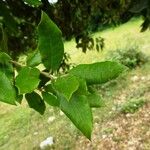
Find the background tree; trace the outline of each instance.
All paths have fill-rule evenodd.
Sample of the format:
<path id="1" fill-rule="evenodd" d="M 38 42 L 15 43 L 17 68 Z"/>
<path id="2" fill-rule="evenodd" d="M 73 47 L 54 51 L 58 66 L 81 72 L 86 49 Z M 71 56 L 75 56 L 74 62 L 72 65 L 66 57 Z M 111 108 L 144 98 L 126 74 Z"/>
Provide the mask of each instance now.
<path id="1" fill-rule="evenodd" d="M 137 0 L 132 1 L 130 0 L 111 0 L 113 1 L 105 0 L 106 1 L 99 0 L 95 1 L 91 0 L 84 0 L 80 1 L 76 0 L 58 0 L 58 2 L 54 4 L 50 4 L 48 0 L 43 0 L 40 2 L 34 3 L 34 1 L 29 3 L 24 2 L 29 2 L 28 0 L 20 1 L 10 0 L 0 1 L 0 26 L 1 50 L 7 50 L 14 58 L 21 53 L 25 52 L 29 50 L 34 50 L 37 45 L 36 31 L 36 27 L 40 19 L 40 14 L 41 10 L 45 11 L 54 22 L 58 25 L 62 32 L 65 39 L 69 39 L 75 36 L 78 47 L 83 48 L 83 52 L 87 50 L 89 42 L 93 43 L 90 37 L 89 33 L 94 30 L 94 31 L 100 26 L 105 26 L 109 24 L 117 24 L 122 23 L 128 21 L 132 17 L 134 13 L 142 14 L 145 20 L 143 24 L 143 30 L 147 29 L 149 25 L 149 0 L 143 0 L 145 1 Z"/>

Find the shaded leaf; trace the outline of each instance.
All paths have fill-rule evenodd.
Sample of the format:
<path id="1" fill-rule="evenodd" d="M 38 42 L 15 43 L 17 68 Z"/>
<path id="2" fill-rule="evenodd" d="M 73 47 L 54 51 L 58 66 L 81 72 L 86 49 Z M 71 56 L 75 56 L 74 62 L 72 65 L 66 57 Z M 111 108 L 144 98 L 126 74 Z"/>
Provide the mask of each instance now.
<path id="1" fill-rule="evenodd" d="M 41 98 L 40 95 L 39 95 L 35 92 L 31 92 L 33 93 L 29 93 L 25 95 L 25 97 L 28 103 L 30 108 L 32 108 L 38 112 L 42 115 L 44 114 L 46 107 L 44 102 Z"/>
<path id="2" fill-rule="evenodd" d="M 114 79 L 118 77 L 120 73 L 121 73 L 125 70 L 125 66 L 122 65 L 116 62 L 106 61 L 105 62 L 101 62 L 90 64 L 83 64 L 79 65 L 71 70 L 70 71 L 69 73 L 78 77 L 81 78 L 85 79 L 88 84 L 99 84 L 104 83 L 112 79 Z"/>
<path id="3" fill-rule="evenodd" d="M 87 99 L 86 96 L 73 96 L 69 102 L 64 98 L 62 97 L 60 97 L 61 101 L 60 100 L 60 105 L 61 109 L 66 115 L 74 124 L 88 139 L 91 139 L 92 125 L 92 121 L 93 121 L 91 109 L 90 107 Z"/>
<path id="4" fill-rule="evenodd" d="M 16 99 L 16 100 L 20 105 L 22 103 L 23 95 L 18 95 Z"/>
<path id="5" fill-rule="evenodd" d="M 37 88 L 40 80 L 39 79 L 40 72 L 37 68 L 33 68 L 25 67 L 24 68 L 23 67 L 16 78 L 16 85 L 19 91 L 19 94 L 29 93 L 33 91 L 33 90 Z"/>
<path id="6" fill-rule="evenodd" d="M 22 103 L 23 95 L 19 95 L 19 92 L 17 87 L 15 85 L 14 89 L 15 87 L 16 95 L 16 100 L 20 105 Z"/>
<path id="7" fill-rule="evenodd" d="M 53 84 L 49 84 L 44 87 L 44 88 L 46 92 L 49 92 L 55 94 L 53 95 L 57 95 L 57 93 L 53 86 L 51 85 Z"/>
<path id="8" fill-rule="evenodd" d="M 63 58 L 64 51 L 64 47 L 62 39 L 62 34 L 58 27 L 56 26 L 48 16 L 46 13 L 42 12 L 41 20 L 38 26 L 38 32 L 39 38 L 38 49 L 40 52 L 42 59 L 42 61 L 45 67 L 49 70 L 53 70 L 53 71 L 58 69 L 60 65 Z"/>
<path id="9" fill-rule="evenodd" d="M 150 19 L 148 18 L 146 18 L 142 24 L 141 27 L 142 27 L 141 32 L 143 32 L 147 30 L 148 28 L 149 26 L 150 28 Z"/>
<path id="10" fill-rule="evenodd" d="M 63 77 L 57 78 L 57 79 L 53 84 L 54 87 L 56 91 L 57 91 L 61 94 L 69 101 L 73 93 L 78 89 L 79 85 L 79 83 L 76 77 L 74 76 L 67 76 L 69 75 Z"/>
<path id="11" fill-rule="evenodd" d="M 60 102 L 57 98 L 57 97 L 52 94 L 46 92 L 42 92 L 42 96 L 44 101 L 46 101 L 49 105 L 54 106 L 55 106 L 59 107 L 60 103 Z"/>
<path id="12" fill-rule="evenodd" d="M 44 86 L 44 85 L 51 79 L 47 77 L 40 73 L 40 77 L 38 78 L 40 78 L 40 82 L 38 86 L 38 88 L 40 88 Z"/>
<path id="13" fill-rule="evenodd" d="M 16 95 L 15 90 L 11 83 L 11 82 L 4 73 L 0 71 L 0 101 L 11 104 L 15 105 Z"/>
<path id="14" fill-rule="evenodd" d="M 14 72 L 12 64 L 10 62 L 11 59 L 10 56 L 3 52 L 0 52 L 0 71 L 2 72 L 12 81 L 14 76 Z"/>
<path id="15" fill-rule="evenodd" d="M 38 66 L 41 62 L 41 56 L 39 51 L 37 51 L 33 53 L 27 57 L 27 65 L 33 67 Z"/>

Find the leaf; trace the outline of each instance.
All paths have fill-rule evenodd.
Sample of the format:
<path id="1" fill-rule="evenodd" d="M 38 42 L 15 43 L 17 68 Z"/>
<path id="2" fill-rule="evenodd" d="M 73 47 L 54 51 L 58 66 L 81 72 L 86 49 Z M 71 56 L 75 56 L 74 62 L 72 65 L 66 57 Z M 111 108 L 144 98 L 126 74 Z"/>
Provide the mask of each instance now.
<path id="1" fill-rule="evenodd" d="M 15 104 L 16 96 L 15 90 L 10 81 L 4 73 L 0 71 L 0 101 L 14 105 L 17 105 Z"/>
<path id="2" fill-rule="evenodd" d="M 35 92 L 31 92 L 33 93 L 29 93 L 25 95 L 25 97 L 28 103 L 30 108 L 32 108 L 38 112 L 42 115 L 44 114 L 46 107 L 44 102 L 41 98 L 40 95 L 39 95 Z"/>
<path id="3" fill-rule="evenodd" d="M 83 79 L 86 80 L 87 84 L 99 84 L 107 82 L 110 80 L 117 78 L 121 72 L 122 73 L 125 69 L 125 66 L 122 65 L 116 62 L 106 61 L 105 62 L 101 62 L 90 64 L 83 64 L 79 65 L 71 70 L 70 70 L 69 74 L 71 74 Z"/>
<path id="4" fill-rule="evenodd" d="M 93 127 L 92 122 L 93 121 L 91 109 L 90 107 L 87 99 L 86 96 L 75 96 L 77 95 L 73 96 L 69 102 L 64 98 L 61 96 L 60 100 L 61 98 L 60 105 L 61 109 L 66 115 L 74 124 L 88 139 L 91 139 L 92 127 Z"/>
<path id="5" fill-rule="evenodd" d="M 4 73 L 8 78 L 9 79 L 12 81 L 14 76 L 14 72 L 12 64 L 10 62 L 11 59 L 10 56 L 3 52 L 0 52 L 0 71 Z"/>
<path id="6" fill-rule="evenodd" d="M 91 107 L 96 107 L 96 108 L 100 107 L 105 106 L 105 103 L 100 94 L 96 91 L 94 87 L 90 86 L 88 86 L 88 92 L 89 92 L 87 96 L 90 106 Z"/>
<path id="7" fill-rule="evenodd" d="M 89 94 L 87 87 L 87 85 L 85 80 L 81 78 L 77 78 L 79 83 L 79 86 L 76 92 L 74 92 L 78 95 L 85 95 Z"/>
<path id="8" fill-rule="evenodd" d="M 37 88 L 40 81 L 39 78 L 40 72 L 37 68 L 33 68 L 25 67 L 24 68 L 23 67 L 16 78 L 16 85 L 19 91 L 19 94 L 29 93 L 33 91 L 33 90 Z"/>
<path id="9" fill-rule="evenodd" d="M 40 82 L 38 86 L 38 88 L 40 88 L 44 86 L 50 79 L 51 78 L 49 78 L 44 75 L 40 73 L 40 77 L 38 78 L 40 78 Z"/>
<path id="10" fill-rule="evenodd" d="M 59 107 L 60 103 L 56 96 L 55 96 L 51 94 L 46 92 L 42 92 L 42 96 L 45 102 L 46 101 L 49 105 L 54 106 L 55 106 Z"/>
<path id="11" fill-rule="evenodd" d="M 20 105 L 22 103 L 23 95 L 19 95 L 19 92 L 17 87 L 15 86 L 14 86 L 16 93 L 16 100 Z"/>
<path id="12" fill-rule="evenodd" d="M 27 65 L 33 67 L 38 66 L 41 62 L 41 56 L 39 51 L 37 51 L 33 53 L 27 57 Z"/>
<path id="13" fill-rule="evenodd" d="M 23 95 L 18 95 L 16 99 L 16 100 L 20 105 L 22 103 Z"/>
<path id="14" fill-rule="evenodd" d="M 58 69 L 60 65 L 63 58 L 64 51 L 64 47 L 62 39 L 62 34 L 58 27 L 52 21 L 48 16 L 46 13 L 42 12 L 41 20 L 38 26 L 38 32 L 39 38 L 38 49 L 40 52 L 42 59 L 42 61 L 44 65 L 48 70 L 52 70 L 54 71 Z"/>
<path id="15" fill-rule="evenodd" d="M 49 85 L 44 86 L 45 91 L 47 92 L 54 93 L 52 94 L 57 95 L 57 93 L 52 84 L 47 84 Z"/>
<path id="16" fill-rule="evenodd" d="M 11 57 L 7 54 L 3 52 L 0 52 L 0 63 L 8 63 L 11 59 Z"/>
<path id="17" fill-rule="evenodd" d="M 141 26 L 142 28 L 141 27 L 141 32 L 143 32 L 147 30 L 148 28 L 149 26 L 150 28 L 150 19 L 149 18 L 145 18 L 145 19 Z"/>
<path id="18" fill-rule="evenodd" d="M 64 96 L 68 101 L 69 101 L 73 93 L 78 89 L 79 85 L 79 83 L 76 77 L 74 76 L 66 76 L 58 78 L 57 79 L 53 84 L 54 89 Z"/>
<path id="19" fill-rule="evenodd" d="M 99 95 L 95 93 L 93 94 L 91 94 L 87 95 L 88 100 L 90 107 L 96 107 L 96 108 L 104 106 L 104 102 L 100 96 L 101 95 Z"/>
<path id="20" fill-rule="evenodd" d="M 37 7 L 41 5 L 43 3 L 39 0 L 23 0 L 24 2 L 31 6 Z"/>

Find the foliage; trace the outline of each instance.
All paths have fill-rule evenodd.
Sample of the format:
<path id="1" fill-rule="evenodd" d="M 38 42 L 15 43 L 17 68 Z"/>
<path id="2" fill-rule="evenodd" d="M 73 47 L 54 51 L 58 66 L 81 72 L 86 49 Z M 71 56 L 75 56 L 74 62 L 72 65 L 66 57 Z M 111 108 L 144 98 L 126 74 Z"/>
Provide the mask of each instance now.
<path id="1" fill-rule="evenodd" d="M 146 102 L 146 101 L 141 98 L 137 98 L 139 99 L 132 99 L 128 101 L 124 104 L 121 106 L 121 112 L 125 114 L 130 113 L 134 113 L 140 109 Z"/>
<path id="2" fill-rule="evenodd" d="M 124 66 L 116 62 L 107 61 L 105 62 L 99 62 L 92 64 L 87 64 L 79 65 L 68 71 L 68 73 L 64 75 L 58 75 L 57 72 L 60 66 L 63 59 L 64 51 L 64 47 L 61 32 L 54 22 L 51 20 L 45 12 L 42 12 L 40 22 L 38 26 L 38 45 L 35 53 L 27 58 L 26 66 L 24 66 L 15 61 L 9 56 L 5 53 L 1 53 L 0 58 L 0 64 L 2 65 L 2 69 L 0 71 L 1 76 L 0 81 L 1 86 L 0 89 L 0 100 L 7 103 L 16 105 L 18 101 L 20 104 L 24 94 L 27 102 L 30 107 L 38 112 L 42 115 L 44 114 L 46 107 L 45 102 L 50 105 L 54 107 L 59 107 L 81 132 L 89 139 L 91 139 L 91 136 L 93 125 L 92 107 L 100 107 L 104 104 L 99 94 L 96 92 L 91 91 L 89 86 L 95 84 L 100 84 L 116 78 L 125 70 Z M 46 67 L 41 71 L 35 67 L 40 64 L 42 64 Z M 16 75 L 14 71 L 18 72 Z"/>
<path id="3" fill-rule="evenodd" d="M 131 8 L 133 3 L 129 0 L 112 1 L 106 0 L 105 2 L 101 0 L 97 1 L 89 0 L 77 1 L 79 0 L 58 1 L 58 3 L 52 5 L 46 0 L 23 0 L 21 1 L 10 0 L 0 1 L 0 41 L 0 68 L 0 101 L 14 105 L 17 105 L 17 102 L 21 103 L 24 95 L 30 108 L 31 107 L 42 115 L 44 114 L 46 107 L 45 102 L 53 107 L 57 107 L 62 110 L 65 114 L 84 135 L 89 139 L 91 139 L 93 124 L 92 107 L 101 107 L 103 103 L 102 99 L 98 93 L 90 89 L 90 86 L 94 84 L 100 84 L 108 82 L 110 80 L 117 78 L 125 69 L 124 65 L 111 61 L 99 62 L 92 64 L 85 64 L 79 65 L 68 71 L 68 73 L 64 75 L 58 75 L 57 73 L 63 61 L 64 53 L 64 48 L 61 30 L 63 31 L 63 36 L 67 39 L 75 36 L 77 44 L 77 47 L 81 47 L 85 53 L 88 47 L 91 50 L 94 45 L 94 40 L 89 35 L 89 26 L 92 16 L 96 16 L 95 13 L 99 13 L 100 20 L 98 21 L 102 24 L 107 24 L 112 23 L 116 24 L 122 19 L 124 21 L 128 20 L 133 14 L 130 12 L 141 12 L 145 18 L 145 21 L 142 26 L 143 31 L 148 28 L 149 22 L 149 7 L 145 4 L 149 4 L 148 0 L 139 9 Z M 27 61 L 24 66 L 13 60 L 22 52 L 25 52 L 29 50 L 36 50 L 32 55 L 28 56 Z M 98 51 L 104 47 L 104 38 L 96 38 L 96 47 Z M 42 71 L 36 68 L 38 64 L 43 64 L 45 68 Z M 60 30 L 57 26 L 53 21 L 60 25 Z"/>
<path id="4" fill-rule="evenodd" d="M 108 58 L 106 59 L 111 60 L 118 61 L 120 63 L 130 68 L 131 69 L 133 69 L 146 63 L 147 61 L 148 63 L 148 57 L 142 52 L 141 52 L 137 46 L 132 46 L 132 47 L 129 45 L 127 46 L 126 47 L 122 49 L 118 49 L 115 51 L 110 52 Z"/>
<path id="5" fill-rule="evenodd" d="M 96 0 L 98 1 L 92 0 L 81 0 L 83 1 L 75 0 L 58 0 L 58 2 L 54 4 L 50 4 L 48 0 L 18 0 L 20 1 L 12 0 L 1 0 L 0 3 L 0 47 L 1 51 L 8 51 L 11 56 L 16 59 L 17 56 L 21 53 L 25 53 L 26 51 L 33 50 L 37 47 L 37 40 L 36 27 L 40 20 L 40 16 L 41 10 L 47 13 L 50 18 L 58 25 L 62 32 L 65 39 L 70 39 L 74 36 L 76 38 L 77 46 L 81 48 L 85 52 L 93 46 L 93 40 L 95 46 L 98 42 L 90 37 L 91 30 L 95 29 L 99 26 L 105 26 L 111 24 L 117 24 L 128 21 L 135 13 L 140 14 L 144 16 L 144 22 L 142 25 L 142 29 L 143 31 L 147 29 L 149 25 L 149 0 L 144 0 L 144 2 L 141 0 L 133 0 L 135 1 L 129 0 Z"/>

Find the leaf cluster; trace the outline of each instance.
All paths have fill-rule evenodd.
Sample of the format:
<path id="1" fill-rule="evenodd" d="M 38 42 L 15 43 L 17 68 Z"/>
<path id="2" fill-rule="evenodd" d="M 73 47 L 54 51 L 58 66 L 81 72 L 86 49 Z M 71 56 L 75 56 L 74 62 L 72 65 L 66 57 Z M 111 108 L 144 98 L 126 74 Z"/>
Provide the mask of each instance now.
<path id="1" fill-rule="evenodd" d="M 77 66 L 70 70 L 69 70 L 67 74 L 54 76 L 59 68 L 63 59 L 64 51 L 64 46 L 62 38 L 62 34 L 60 30 L 57 26 L 48 16 L 45 12 L 42 12 L 40 23 L 38 25 L 38 44 L 36 52 L 31 56 L 27 57 L 26 65 L 24 66 L 15 61 L 7 54 L 3 52 L 0 52 L 0 101 L 17 106 L 17 102 L 21 104 L 24 96 L 29 106 L 30 107 L 38 112 L 42 115 L 44 114 L 46 107 L 46 103 L 54 107 L 57 107 L 62 110 L 65 114 L 84 135 L 89 139 L 91 138 L 93 124 L 92 107 L 101 107 L 104 103 L 100 95 L 94 90 L 90 87 L 94 84 L 100 84 L 105 83 L 111 80 L 116 78 L 125 70 L 124 66 L 116 62 L 107 61 L 105 62 L 99 62 L 92 64 L 82 64 Z M 39 70 L 37 66 L 40 64 L 44 64 L 44 70 Z M 16 75 L 15 70 L 17 73 Z"/>

